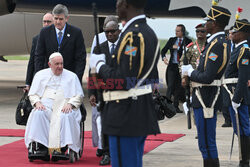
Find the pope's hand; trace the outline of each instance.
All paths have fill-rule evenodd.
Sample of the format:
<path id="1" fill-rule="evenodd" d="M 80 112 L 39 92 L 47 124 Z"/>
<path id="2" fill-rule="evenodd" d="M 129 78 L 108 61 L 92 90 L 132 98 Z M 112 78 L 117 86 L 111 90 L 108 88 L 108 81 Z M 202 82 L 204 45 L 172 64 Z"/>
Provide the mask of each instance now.
<path id="1" fill-rule="evenodd" d="M 35 108 L 38 110 L 42 110 L 45 111 L 46 109 L 44 105 L 40 102 L 36 102 L 35 104 Z"/>
<path id="2" fill-rule="evenodd" d="M 67 113 L 72 112 L 72 105 L 70 103 L 66 103 L 68 104 L 65 104 L 61 111 L 64 113 Z"/>
<path id="3" fill-rule="evenodd" d="M 92 68 L 96 68 L 99 63 L 105 64 L 106 60 L 105 58 L 105 54 L 92 54 L 90 57 L 90 61 L 89 59 L 90 65 L 91 70 Z"/>
<path id="4" fill-rule="evenodd" d="M 240 103 L 236 103 L 232 101 L 232 106 L 236 114 L 238 112 L 237 109 L 241 104 Z"/>
<path id="5" fill-rule="evenodd" d="M 194 70 L 191 64 L 187 64 L 189 65 L 182 65 L 181 68 L 182 72 L 182 76 L 184 76 L 188 75 L 190 78 L 191 74 Z"/>

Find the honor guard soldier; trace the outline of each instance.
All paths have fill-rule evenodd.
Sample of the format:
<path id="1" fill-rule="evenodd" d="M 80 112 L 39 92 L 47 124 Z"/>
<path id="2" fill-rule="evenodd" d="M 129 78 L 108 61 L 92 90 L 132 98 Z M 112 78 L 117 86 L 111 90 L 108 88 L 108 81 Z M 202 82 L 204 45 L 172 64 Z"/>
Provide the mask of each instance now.
<path id="1" fill-rule="evenodd" d="M 229 101 L 230 105 L 229 109 L 233 125 L 234 131 L 238 136 L 240 141 L 240 147 L 241 155 L 239 167 L 249 167 L 250 143 L 250 128 L 248 108 L 250 104 L 250 94 L 248 86 L 248 80 L 250 73 L 249 69 L 250 69 L 249 61 L 250 57 L 250 49 L 247 40 L 247 33 L 250 32 L 250 23 L 245 19 L 241 20 L 236 20 L 233 31 L 233 42 L 237 45 L 231 55 L 230 61 L 225 73 L 225 80 L 223 81 L 224 85 L 230 96 L 232 101 Z M 236 116 L 238 112 L 239 124 L 237 125 Z M 237 127 L 239 125 L 240 134 L 238 132 Z"/>
<path id="2" fill-rule="evenodd" d="M 218 154 L 216 143 L 216 129 L 217 111 L 221 108 L 222 104 L 222 98 L 220 94 L 221 79 L 226 67 L 227 62 L 228 58 L 228 49 L 227 44 L 225 38 L 224 28 L 229 22 L 231 14 L 228 10 L 222 7 L 218 6 L 212 6 L 210 10 L 205 19 L 207 21 L 205 25 L 207 32 L 211 34 L 211 35 L 207 40 L 208 43 L 205 48 L 200 59 L 199 65 L 195 71 L 191 65 L 182 65 L 182 71 L 183 75 L 188 75 L 192 83 L 193 90 L 192 95 L 192 106 L 194 110 L 196 124 L 197 128 L 199 148 L 201 152 L 203 157 L 204 167 L 220 167 L 219 163 Z"/>
<path id="3" fill-rule="evenodd" d="M 96 68 L 99 77 L 105 82 L 108 89 L 103 94 L 103 98 L 106 103 L 104 107 L 103 116 L 103 122 L 102 126 L 103 133 L 108 135 L 109 139 L 111 159 L 111 163 L 113 167 L 142 167 L 142 160 L 145 140 L 147 135 L 160 133 L 153 101 L 152 92 L 152 86 L 158 79 L 157 63 L 159 56 L 159 49 L 158 40 L 153 30 L 148 25 L 146 22 L 146 17 L 144 14 L 144 7 L 146 4 L 146 0 L 117 0 L 117 13 L 120 19 L 126 21 L 126 25 L 122 30 L 119 41 L 114 54 L 112 64 L 110 65 L 105 64 L 105 54 L 92 54 L 90 58 L 90 68 Z M 153 80 L 154 80 L 152 84 L 148 83 Z"/>

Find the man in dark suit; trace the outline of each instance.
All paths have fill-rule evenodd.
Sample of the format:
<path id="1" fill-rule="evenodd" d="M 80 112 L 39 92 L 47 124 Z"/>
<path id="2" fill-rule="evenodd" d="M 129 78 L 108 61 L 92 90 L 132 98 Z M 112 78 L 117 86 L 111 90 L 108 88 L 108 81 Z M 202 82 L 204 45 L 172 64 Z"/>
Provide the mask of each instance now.
<path id="1" fill-rule="evenodd" d="M 118 23 L 118 19 L 114 16 L 108 16 L 105 20 L 103 29 L 106 37 L 107 39 L 106 41 L 100 44 L 100 48 L 101 52 L 105 54 L 106 64 L 113 66 L 111 65 L 115 63 L 111 63 L 112 61 L 116 61 L 114 54 L 114 52 L 118 42 L 120 32 Z M 102 139 L 102 153 L 103 157 L 101 161 L 100 160 L 100 165 L 106 165 L 110 164 L 110 163 L 109 142 L 108 137 L 106 134 L 102 134 L 101 141 Z M 96 107 L 98 93 L 97 95 L 97 89 L 95 88 L 90 88 L 89 90 L 88 88 L 89 100 L 92 107 Z M 92 111 L 92 115 L 93 115 L 92 119 L 95 119 L 94 116 L 95 115 L 101 114 L 102 117 L 102 110 L 97 113 L 95 108 L 93 108 Z M 93 53 L 97 53 L 97 47 L 95 47 Z M 95 124 L 98 124 L 97 120 L 96 122 L 95 120 Z M 93 136 L 91 137 L 95 137 L 99 138 L 97 136 Z M 92 126 L 92 130 L 93 132 L 93 128 Z M 98 156 L 98 151 L 97 154 Z"/>
<path id="2" fill-rule="evenodd" d="M 39 35 L 35 35 L 37 36 L 33 37 L 32 41 L 32 45 L 30 55 L 29 61 L 27 69 L 26 78 L 26 88 L 24 88 L 24 90 L 29 91 L 29 89 L 31 85 L 35 72 L 35 62 L 34 64 L 35 51 L 37 44 L 37 40 L 38 42 Z M 48 12 L 44 14 L 42 22 L 43 26 L 44 27 L 45 27 L 49 26 L 53 24 L 53 17 L 51 13 L 52 12 Z"/>
<path id="3" fill-rule="evenodd" d="M 54 52 L 59 52 L 62 54 L 64 62 L 64 68 L 73 72 L 78 76 L 80 82 L 82 82 L 82 78 L 84 71 L 86 63 L 86 52 L 83 38 L 82 33 L 80 29 L 68 24 L 67 22 L 69 18 L 68 14 L 68 10 L 66 6 L 59 4 L 54 7 L 52 12 L 54 20 L 54 25 L 49 26 L 42 29 L 40 33 L 36 49 L 35 66 L 36 72 L 40 70 L 48 67 L 47 63 L 50 55 Z"/>
<path id="4" fill-rule="evenodd" d="M 183 53 L 183 47 L 187 45 L 193 41 L 185 36 L 185 26 L 181 24 L 178 24 L 175 31 L 176 33 L 176 37 L 173 37 L 169 39 L 167 43 L 161 51 L 162 59 L 166 65 L 168 65 L 166 72 L 166 75 L 167 91 L 166 95 L 170 100 L 172 95 L 174 95 L 174 105 L 176 109 L 177 112 L 181 112 L 178 106 L 179 106 L 179 99 L 184 95 L 185 91 L 181 86 L 181 77 L 179 71 L 179 63 Z M 166 56 L 166 52 L 167 54 L 168 50 L 170 50 L 170 61 Z"/>
<path id="5" fill-rule="evenodd" d="M 90 58 L 90 67 L 93 68 L 95 67 L 99 77 L 105 82 L 107 91 L 103 93 L 104 100 L 106 103 L 104 109 L 102 119 L 103 117 L 103 133 L 109 135 L 109 139 L 111 159 L 112 166 L 133 166 L 142 167 L 142 160 L 145 140 L 147 135 L 160 133 L 152 95 L 152 88 L 150 83 L 151 79 L 157 80 L 156 76 L 158 76 L 157 63 L 159 56 L 158 40 L 153 30 L 146 24 L 146 17 L 143 13 L 146 0 L 117 0 L 116 6 L 118 15 L 121 20 L 125 20 L 126 24 L 122 30 L 118 44 L 115 51 L 114 58 L 112 57 L 115 61 L 110 65 L 105 64 L 105 54 L 93 54 Z"/>

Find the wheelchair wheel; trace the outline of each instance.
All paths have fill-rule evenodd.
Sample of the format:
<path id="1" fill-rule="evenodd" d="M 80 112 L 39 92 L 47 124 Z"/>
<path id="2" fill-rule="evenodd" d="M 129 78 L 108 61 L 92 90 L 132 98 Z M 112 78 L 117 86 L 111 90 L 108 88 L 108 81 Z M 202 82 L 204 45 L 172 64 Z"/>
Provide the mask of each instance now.
<path id="1" fill-rule="evenodd" d="M 79 159 L 82 157 L 84 145 L 84 123 L 85 122 L 81 121 L 80 126 L 80 137 L 81 147 L 79 151 Z"/>
<path id="2" fill-rule="evenodd" d="M 74 151 L 70 149 L 69 154 L 70 163 L 74 163 L 76 161 L 75 152 Z"/>

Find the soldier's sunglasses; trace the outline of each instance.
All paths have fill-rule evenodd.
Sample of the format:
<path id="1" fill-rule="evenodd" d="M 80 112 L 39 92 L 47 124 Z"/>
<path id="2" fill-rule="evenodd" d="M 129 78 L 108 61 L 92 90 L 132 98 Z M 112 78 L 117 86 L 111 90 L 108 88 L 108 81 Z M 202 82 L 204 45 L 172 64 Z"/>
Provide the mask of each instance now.
<path id="1" fill-rule="evenodd" d="M 110 30 L 104 31 L 106 34 L 110 34 L 109 33 L 113 34 L 119 29 L 113 29 L 115 30 Z"/>
<path id="2" fill-rule="evenodd" d="M 200 33 L 198 32 L 204 33 L 207 31 L 205 30 L 196 30 L 196 33 Z"/>

